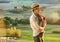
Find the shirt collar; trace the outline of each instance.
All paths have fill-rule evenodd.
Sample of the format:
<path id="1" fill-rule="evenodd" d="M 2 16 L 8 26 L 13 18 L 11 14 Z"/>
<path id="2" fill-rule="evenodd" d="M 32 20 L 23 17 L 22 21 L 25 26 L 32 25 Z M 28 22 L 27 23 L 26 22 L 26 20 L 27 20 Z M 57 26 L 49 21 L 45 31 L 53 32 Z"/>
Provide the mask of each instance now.
<path id="1" fill-rule="evenodd" d="M 38 17 L 34 14 L 33 12 L 33 16 L 36 17 Z"/>

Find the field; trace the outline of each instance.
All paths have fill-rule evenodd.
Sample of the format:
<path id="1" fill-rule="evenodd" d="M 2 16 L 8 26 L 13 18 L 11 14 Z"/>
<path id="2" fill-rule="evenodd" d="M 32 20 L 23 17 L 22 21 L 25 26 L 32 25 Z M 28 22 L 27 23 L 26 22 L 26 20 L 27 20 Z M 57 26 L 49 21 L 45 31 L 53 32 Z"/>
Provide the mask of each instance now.
<path id="1" fill-rule="evenodd" d="M 47 42 L 59 42 L 60 40 L 60 34 L 45 34 L 44 40 L 45 39 L 44 41 Z M 33 38 L 32 33 L 33 32 L 25 31 L 22 36 L 22 38 L 18 39 L 26 42 L 33 42 Z"/>
<path id="2" fill-rule="evenodd" d="M 58 34 L 55 33 L 52 33 L 52 31 L 57 30 L 57 32 L 60 28 L 60 25 L 47 25 L 45 29 L 44 42 L 60 42 L 60 34 L 56 33 Z M 23 25 L 21 24 L 17 26 L 17 28 L 22 30 L 22 34 L 21 38 L 17 38 L 18 41 L 21 42 L 35 42 L 33 40 L 33 36 L 31 35 L 33 35 L 32 31 L 30 27 L 30 25 Z M 0 30 L 0 33 L 2 33 L 2 30 Z"/>
<path id="3" fill-rule="evenodd" d="M 60 25 L 47 25 L 45 29 L 44 41 L 47 42 L 60 42 L 60 34 L 56 34 L 52 33 L 52 31 L 57 30 L 59 30 L 60 29 Z M 31 29 L 29 25 L 21 25 L 17 27 L 20 28 L 22 31 L 22 37 L 20 38 L 17 39 L 20 40 L 23 42 L 33 42 L 32 30 Z"/>

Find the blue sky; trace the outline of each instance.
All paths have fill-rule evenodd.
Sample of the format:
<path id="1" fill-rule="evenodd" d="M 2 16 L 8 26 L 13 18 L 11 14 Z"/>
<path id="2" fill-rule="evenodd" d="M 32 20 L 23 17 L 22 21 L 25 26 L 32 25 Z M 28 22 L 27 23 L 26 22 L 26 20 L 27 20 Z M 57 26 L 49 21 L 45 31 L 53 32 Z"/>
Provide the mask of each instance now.
<path id="1" fill-rule="evenodd" d="M 50 4 L 60 4 L 60 0 L 0 0 L 0 2 L 2 1 L 7 2 L 5 1 L 10 1 L 9 5 L 8 3 L 1 3 L 3 4 L 0 3 L 0 8 L 2 9 L 6 8 L 4 9 L 9 9 L 14 7 L 12 6 L 18 6 L 22 4 L 25 5 L 31 5 L 32 2 L 39 2 L 41 4 L 48 4 L 45 6 L 52 6 Z M 57 5 L 59 6 L 60 6 L 60 5 Z"/>
<path id="2" fill-rule="evenodd" d="M 0 3 L 6 3 L 6 2 L 14 4 L 20 3 L 25 5 L 29 5 L 35 1 L 36 0 L 0 0 Z"/>
<path id="3" fill-rule="evenodd" d="M 40 3 L 47 4 L 60 4 L 60 0 L 38 0 L 39 4 Z M 36 1 L 37 1 L 37 0 L 36 0 Z"/>
<path id="4" fill-rule="evenodd" d="M 40 3 L 41 4 L 60 4 L 60 0 L 0 0 L 1 1 L 9 1 L 14 3 L 18 2 L 16 3 L 20 2 L 25 3 L 30 3 L 35 1 Z"/>

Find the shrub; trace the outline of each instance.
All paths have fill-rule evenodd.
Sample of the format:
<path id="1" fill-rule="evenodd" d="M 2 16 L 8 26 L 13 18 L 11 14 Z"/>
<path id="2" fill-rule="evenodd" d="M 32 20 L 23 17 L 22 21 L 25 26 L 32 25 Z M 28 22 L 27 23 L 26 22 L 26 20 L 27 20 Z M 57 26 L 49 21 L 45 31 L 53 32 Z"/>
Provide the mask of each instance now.
<path id="1" fill-rule="evenodd" d="M 56 23 L 59 25 L 60 25 L 60 20 Z"/>
<path id="2" fill-rule="evenodd" d="M 21 24 L 29 24 L 29 19 L 20 19 L 19 22 Z"/>
<path id="3" fill-rule="evenodd" d="M 52 31 L 52 33 L 60 33 L 60 31 L 54 30 L 56 31 Z"/>
<path id="4" fill-rule="evenodd" d="M 20 29 L 16 29 L 14 26 L 14 28 L 10 28 L 9 30 L 9 27 L 6 31 L 6 36 L 13 37 L 21 37 L 21 30 Z"/>
<path id="5" fill-rule="evenodd" d="M 57 24 L 57 23 L 59 20 L 59 14 L 56 12 L 52 12 L 51 15 L 50 14 L 47 18 L 47 23 L 50 24 Z"/>
<path id="6" fill-rule="evenodd" d="M 14 36 L 15 31 L 12 29 L 7 29 L 6 32 L 6 36 Z"/>
<path id="7" fill-rule="evenodd" d="M 4 22 L 6 26 L 7 29 L 10 25 L 10 22 L 8 20 L 4 20 Z"/>
<path id="8" fill-rule="evenodd" d="M 56 29 L 51 32 L 53 33 L 60 33 L 60 30 L 58 29 Z"/>
<path id="9" fill-rule="evenodd" d="M 17 29 L 15 33 L 15 36 L 19 38 L 20 36 L 21 38 L 21 30 Z"/>

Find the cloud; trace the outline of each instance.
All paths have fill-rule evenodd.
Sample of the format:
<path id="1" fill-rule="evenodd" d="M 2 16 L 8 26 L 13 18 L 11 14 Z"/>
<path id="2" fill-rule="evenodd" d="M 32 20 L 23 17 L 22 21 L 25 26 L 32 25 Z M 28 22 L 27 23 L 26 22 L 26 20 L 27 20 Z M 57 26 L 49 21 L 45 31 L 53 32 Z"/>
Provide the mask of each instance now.
<path id="1" fill-rule="evenodd" d="M 9 3 L 11 1 L 7 0 L 0 0 L 0 3 Z"/>
<path id="2" fill-rule="evenodd" d="M 60 4 L 60 0 L 35 0 L 38 2 L 44 4 Z"/>
<path id="3" fill-rule="evenodd" d="M 42 4 L 60 4 L 60 0 L 31 0 L 29 1 L 34 1 L 38 2 Z M 16 2 L 25 1 L 26 2 L 28 0 L 0 0 L 1 3 L 1 1 L 4 2 L 10 1 L 11 3 L 11 1 L 15 2 L 18 1 Z"/>
<path id="4" fill-rule="evenodd" d="M 8 0 L 0 0 L 1 1 L 10 1 Z"/>

